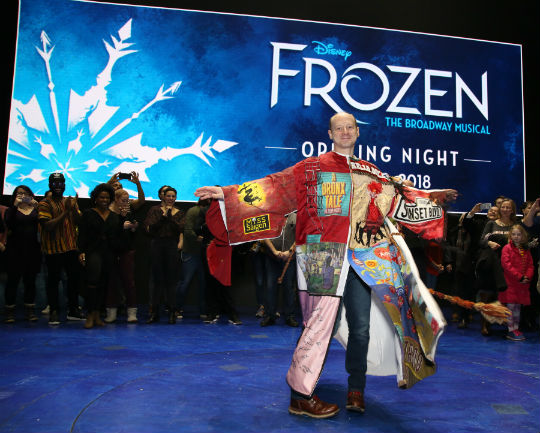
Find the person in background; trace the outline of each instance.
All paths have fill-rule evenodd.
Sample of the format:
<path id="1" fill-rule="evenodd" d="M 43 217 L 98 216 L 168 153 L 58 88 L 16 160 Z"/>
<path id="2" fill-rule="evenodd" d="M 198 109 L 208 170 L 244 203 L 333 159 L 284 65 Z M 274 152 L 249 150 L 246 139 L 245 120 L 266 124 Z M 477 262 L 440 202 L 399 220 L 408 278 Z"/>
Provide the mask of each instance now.
<path id="1" fill-rule="evenodd" d="M 130 173 L 115 173 L 107 183 L 111 185 L 115 193 L 115 199 L 110 206 L 110 210 L 120 216 L 124 226 L 124 238 L 125 243 L 121 248 L 120 256 L 115 258 L 116 265 L 112 270 L 107 290 L 105 303 L 107 315 L 104 320 L 108 323 L 113 323 L 116 319 L 121 297 L 125 295 L 127 304 L 128 323 L 134 323 L 138 322 L 137 315 L 136 291 L 134 277 L 135 258 L 134 241 L 134 234 L 138 226 L 134 213 L 145 203 L 145 195 L 140 182 L 138 173 L 134 171 Z M 137 191 L 137 199 L 130 200 L 128 191 L 124 190 L 121 180 L 125 179 L 136 185 Z M 123 293 L 118 289 L 123 288 Z"/>
<path id="2" fill-rule="evenodd" d="M 184 221 L 184 213 L 175 207 L 177 192 L 173 187 L 168 187 L 159 190 L 163 197 L 161 204 L 151 207 L 148 213 L 144 224 L 152 239 L 151 244 L 152 272 L 154 283 L 150 296 L 151 302 L 151 312 L 147 324 L 154 323 L 159 321 L 160 306 L 162 291 L 165 291 L 168 305 L 169 324 L 176 324 L 176 307 L 175 296 L 178 250 L 182 250 Z"/>
<path id="3" fill-rule="evenodd" d="M 263 327 L 274 325 L 277 309 L 278 291 L 278 279 L 281 275 L 287 262 L 287 267 L 281 284 L 283 292 L 283 313 L 285 318 L 285 322 L 288 326 L 297 327 L 298 323 L 294 315 L 296 300 L 296 261 L 293 257 L 289 262 L 290 257 L 295 254 L 294 250 L 295 244 L 296 213 L 290 213 L 288 217 L 281 235 L 276 238 L 264 240 L 267 253 L 265 259 L 265 265 L 267 278 L 266 282 L 265 313 L 263 318 L 259 324 Z"/>
<path id="4" fill-rule="evenodd" d="M 448 229 L 448 241 L 449 245 L 446 251 L 452 265 L 453 275 L 452 283 L 453 293 L 457 296 L 465 300 L 474 301 L 476 285 L 475 278 L 475 267 L 478 250 L 478 246 L 481 234 L 486 221 L 474 216 L 482 210 L 482 203 L 478 203 L 467 213 L 463 213 L 460 217 L 455 231 Z M 457 327 L 461 329 L 466 328 L 471 318 L 471 310 L 461 307 L 456 306 L 453 316 L 458 323 Z M 494 219 L 498 219 L 498 207 L 493 207 L 495 210 Z"/>
<path id="5" fill-rule="evenodd" d="M 127 311 L 127 323 L 137 323 L 137 302 L 136 289 L 134 277 L 135 267 L 135 255 L 134 236 L 139 224 L 134 214 L 134 210 L 139 206 L 140 201 L 130 201 L 128 192 L 122 188 L 115 190 L 114 196 L 115 198 L 109 207 L 110 211 L 118 215 L 123 232 L 123 236 L 120 236 L 119 253 L 114 259 L 114 265 L 111 271 L 105 302 L 107 315 L 104 319 L 106 323 L 112 323 L 116 320 L 118 307 L 121 295 L 125 296 Z M 123 294 L 118 290 L 119 286 L 123 289 Z"/>
<path id="6" fill-rule="evenodd" d="M 145 202 L 145 194 L 143 190 L 139 178 L 139 174 L 134 171 L 130 173 L 115 173 L 107 183 L 111 185 L 114 191 L 121 189 L 123 189 L 123 184 L 122 186 L 121 180 L 127 180 L 131 182 L 136 185 L 137 191 L 137 199 L 129 200 L 129 204 L 132 211 L 138 210 Z"/>
<path id="7" fill-rule="evenodd" d="M 529 286 L 534 272 L 534 267 L 531 254 L 527 247 L 528 236 L 523 226 L 517 224 L 512 226 L 508 234 L 508 238 L 509 242 L 502 248 L 501 262 L 507 286 L 507 289 L 499 293 L 498 298 L 500 302 L 505 304 L 512 313 L 508 321 L 508 330 L 507 339 L 515 341 L 521 341 L 526 339 L 519 328 L 521 306 L 530 304 Z"/>
<path id="8" fill-rule="evenodd" d="M 500 208 L 503 201 L 507 199 L 508 198 L 502 195 L 501 195 L 496 198 L 494 203 L 497 208 Z"/>
<path id="9" fill-rule="evenodd" d="M 158 189 L 158 196 L 160 200 L 161 204 L 165 206 L 165 191 L 170 188 L 172 188 L 172 187 L 168 185 L 164 185 Z"/>
<path id="10" fill-rule="evenodd" d="M 24 296 L 25 316 L 27 320 L 32 322 L 38 320 L 35 311 L 36 277 L 40 270 L 41 264 L 41 252 L 38 237 L 38 219 L 37 202 L 31 189 L 24 185 L 19 185 L 14 190 L 11 202 L 12 206 L 5 211 L 5 223 L 9 231 L 8 235 L 6 255 L 7 265 L 7 280 L 5 289 L 6 323 L 13 323 L 15 319 L 15 307 L 18 284 L 22 278 L 24 285 Z"/>
<path id="11" fill-rule="evenodd" d="M 494 220 L 492 221 L 499 219 L 500 217 L 499 207 L 495 206 L 491 206 L 493 207 L 490 207 L 487 213 L 487 219 L 490 220 Z"/>
<path id="12" fill-rule="evenodd" d="M 63 173 L 52 173 L 49 177 L 49 187 L 52 195 L 43 199 L 38 205 L 41 246 L 47 268 L 47 278 L 46 287 L 48 302 L 50 309 L 48 325 L 59 325 L 59 299 L 58 288 L 62 269 L 64 269 L 67 277 L 67 284 L 68 306 L 67 320 L 85 320 L 79 307 L 78 298 L 78 286 L 80 271 L 80 266 L 78 261 L 77 238 L 77 226 L 81 213 L 78 206 L 77 197 L 64 197 L 65 185 L 65 179 Z"/>
<path id="13" fill-rule="evenodd" d="M 183 236 L 183 247 L 180 253 L 182 265 L 181 270 L 181 276 L 176 289 L 178 296 L 178 304 L 177 319 L 183 319 L 183 308 L 185 296 L 188 289 L 194 276 L 197 276 L 198 286 L 199 314 L 202 319 L 207 315 L 206 308 L 206 281 L 203 260 L 203 226 L 205 223 L 205 215 L 211 200 L 199 200 L 197 204 L 189 209 L 186 213 Z"/>
<path id="14" fill-rule="evenodd" d="M 540 248 L 538 244 L 540 237 L 540 197 L 534 201 L 530 202 L 530 206 L 526 206 L 523 213 L 523 218 L 521 223 L 528 233 L 529 241 L 529 249 L 533 258 L 533 262 L 535 265 L 535 271 L 529 289 L 531 305 L 526 307 L 522 311 L 522 321 L 523 329 L 536 331 L 539 327 L 538 320 L 540 317 L 540 281 L 538 277 L 539 271 L 537 264 L 540 265 L 539 252 Z"/>
<path id="15" fill-rule="evenodd" d="M 438 242 L 431 240 L 426 240 L 424 248 L 426 270 L 425 275 L 425 283 L 428 288 L 435 290 L 437 289 L 438 276 L 445 271 L 443 246 Z"/>
<path id="16" fill-rule="evenodd" d="M 254 317 L 261 318 L 264 316 L 265 307 L 264 306 L 264 295 L 266 291 L 265 281 L 266 277 L 265 258 L 263 242 L 261 241 L 256 241 L 251 243 L 249 248 L 248 253 L 252 268 L 253 278 L 255 286 L 255 292 L 257 305 L 258 307 Z"/>
<path id="17" fill-rule="evenodd" d="M 205 223 L 203 226 L 203 243 L 204 259 L 207 287 L 207 302 L 208 314 L 203 323 L 212 324 L 218 322 L 221 312 L 226 315 L 230 324 L 237 325 L 242 325 L 242 321 L 239 319 L 237 311 L 235 307 L 232 292 L 232 286 L 227 286 L 223 284 L 211 274 L 208 261 L 208 246 L 214 238 L 212 234 Z"/>
<path id="18" fill-rule="evenodd" d="M 88 312 L 84 327 L 88 329 L 97 326 L 103 326 L 100 316 L 100 310 L 104 300 L 105 290 L 107 286 L 110 272 L 114 262 L 114 257 L 118 250 L 121 233 L 121 227 L 118 215 L 109 210 L 109 206 L 114 197 L 114 191 L 109 184 L 102 183 L 95 187 L 90 196 L 92 207 L 84 211 L 80 220 L 78 240 L 79 252 L 79 260 L 84 269 L 86 290 L 85 291 L 86 305 Z"/>
<path id="19" fill-rule="evenodd" d="M 480 244 L 481 248 L 476 266 L 476 270 L 478 286 L 478 296 L 481 302 L 488 303 L 497 299 L 497 293 L 506 289 L 506 283 L 501 265 L 501 251 L 508 241 L 508 233 L 515 222 L 516 208 L 514 201 L 510 199 L 506 199 L 502 201 L 499 210 L 499 218 L 487 221 L 480 239 Z M 482 335 L 486 336 L 490 335 L 489 323 L 482 317 L 482 324 L 481 331 Z"/>

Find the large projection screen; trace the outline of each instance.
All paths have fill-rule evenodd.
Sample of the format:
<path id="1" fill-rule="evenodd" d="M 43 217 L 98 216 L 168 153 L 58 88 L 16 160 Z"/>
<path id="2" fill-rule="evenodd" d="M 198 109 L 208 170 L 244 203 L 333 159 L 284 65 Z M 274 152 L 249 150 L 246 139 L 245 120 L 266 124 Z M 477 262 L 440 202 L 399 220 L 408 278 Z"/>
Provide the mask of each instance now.
<path id="1" fill-rule="evenodd" d="M 59 170 L 67 176 L 67 193 L 87 197 L 96 184 L 107 181 L 114 172 L 138 172 L 147 198 L 156 198 L 159 186 L 166 184 L 176 187 L 179 201 L 194 201 L 193 191 L 200 186 L 242 183 L 283 169 L 304 158 L 332 150 L 327 131 L 329 117 L 337 111 L 350 111 L 357 119 L 361 134 L 355 153 L 392 175 L 400 175 L 427 189 L 452 187 L 463 193 L 453 210 L 469 210 L 474 203 L 492 201 L 501 194 L 522 202 L 525 194 L 521 45 L 373 28 L 228 14 L 66 0 L 21 0 L 3 193 L 8 195 L 17 184 L 26 184 L 38 195 L 48 190 L 48 175 Z M 124 187 L 135 195 L 135 186 L 124 180 Z"/>

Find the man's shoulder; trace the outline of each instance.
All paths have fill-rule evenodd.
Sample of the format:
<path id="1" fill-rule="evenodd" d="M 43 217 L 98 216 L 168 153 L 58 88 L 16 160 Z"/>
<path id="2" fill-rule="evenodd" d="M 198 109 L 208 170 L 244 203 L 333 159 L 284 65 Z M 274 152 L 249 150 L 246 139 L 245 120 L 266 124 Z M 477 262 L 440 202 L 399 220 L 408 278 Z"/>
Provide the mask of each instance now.
<path id="1" fill-rule="evenodd" d="M 308 157 L 302 160 L 295 165 L 297 166 L 301 166 L 313 164 L 318 165 L 322 162 L 323 163 L 343 162 L 347 162 L 347 158 L 333 151 L 328 152 L 318 156 L 314 156 Z"/>
<path id="2" fill-rule="evenodd" d="M 43 198 L 38 204 L 37 210 L 40 215 L 45 214 L 52 214 L 53 211 L 52 204 L 49 198 Z"/>
<path id="3" fill-rule="evenodd" d="M 186 211 L 186 216 L 197 216 L 200 212 L 200 207 L 196 205 L 191 207 Z"/>

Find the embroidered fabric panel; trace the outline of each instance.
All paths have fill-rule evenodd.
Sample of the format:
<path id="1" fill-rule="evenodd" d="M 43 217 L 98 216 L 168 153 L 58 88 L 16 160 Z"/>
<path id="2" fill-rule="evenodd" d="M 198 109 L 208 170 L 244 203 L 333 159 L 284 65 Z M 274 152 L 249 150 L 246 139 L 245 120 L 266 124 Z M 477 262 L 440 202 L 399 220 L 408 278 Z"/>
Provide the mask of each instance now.
<path id="1" fill-rule="evenodd" d="M 408 387 L 427 376 L 435 372 L 435 365 L 425 357 L 422 347 L 431 347 L 437 330 L 432 329 L 432 321 L 410 271 L 407 273 L 407 265 L 395 245 L 383 241 L 370 248 L 349 250 L 348 255 L 350 264 L 358 274 L 371 288 L 380 299 L 393 323 L 401 344 L 403 364 L 403 386 Z"/>
<path id="2" fill-rule="evenodd" d="M 351 178 L 349 173 L 319 172 L 317 184 L 317 204 L 318 214 L 320 217 L 333 216 L 349 216 L 349 208 L 351 188 Z"/>
<path id="3" fill-rule="evenodd" d="M 310 294 L 325 295 L 336 295 L 341 271 L 345 254 L 345 244 L 330 242 L 320 242 L 321 235 L 308 235 L 306 244 L 297 247 L 297 263 L 303 274 Z"/>
<path id="4" fill-rule="evenodd" d="M 312 307 L 311 313 L 294 352 L 290 367 L 286 378 L 287 382 L 292 389 L 301 394 L 307 396 L 311 396 L 316 386 L 322 371 L 332 336 L 335 322 L 339 308 L 340 298 L 325 296 L 310 296 Z"/>
<path id="5" fill-rule="evenodd" d="M 433 191 L 424 191 L 409 187 L 402 187 L 403 195 L 400 195 L 396 205 L 389 216 L 418 235 L 426 239 L 442 239 L 444 236 L 444 212 L 442 207 L 434 201 L 432 196 L 438 195 Z"/>
<path id="6" fill-rule="evenodd" d="M 351 234 L 349 242 L 349 247 L 354 249 L 368 247 L 386 238 L 386 234 L 383 228 L 384 217 L 388 215 L 392 207 L 396 193 L 395 189 L 393 185 L 372 175 L 357 171 L 352 173 L 353 189 L 353 196 L 351 214 Z"/>
<path id="7" fill-rule="evenodd" d="M 264 178 L 237 185 L 223 187 L 227 220 L 227 227 L 230 244 L 234 244 L 256 240 L 276 237 L 280 235 L 286 219 L 286 215 L 296 210 L 295 184 L 292 168 L 288 168 L 281 172 L 270 175 Z"/>

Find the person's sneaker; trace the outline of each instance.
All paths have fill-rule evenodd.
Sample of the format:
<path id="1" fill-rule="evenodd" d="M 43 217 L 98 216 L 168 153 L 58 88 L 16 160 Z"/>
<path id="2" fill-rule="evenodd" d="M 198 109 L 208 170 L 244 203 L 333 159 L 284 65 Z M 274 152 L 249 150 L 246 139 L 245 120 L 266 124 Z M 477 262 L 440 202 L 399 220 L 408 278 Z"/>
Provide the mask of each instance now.
<path id="1" fill-rule="evenodd" d="M 218 316 L 212 315 L 213 314 L 208 314 L 204 320 L 202 321 L 207 324 L 212 324 L 217 323 L 218 319 Z"/>
<path id="2" fill-rule="evenodd" d="M 11 305 L 13 306 L 6 306 L 5 309 L 5 318 L 4 323 L 9 324 L 14 323 L 15 321 L 15 305 Z"/>
<path id="3" fill-rule="evenodd" d="M 25 317 L 27 321 L 33 322 L 38 321 L 38 318 L 35 313 L 35 305 L 31 304 L 25 304 Z"/>
<path id="4" fill-rule="evenodd" d="M 299 325 L 299 324 L 296 319 L 292 316 L 288 316 L 286 320 L 286 324 L 291 327 L 298 327 Z"/>
<path id="5" fill-rule="evenodd" d="M 104 322 L 111 324 L 115 322 L 117 318 L 117 308 L 115 307 L 107 307 L 106 310 L 106 317 L 104 318 Z"/>
<path id="6" fill-rule="evenodd" d="M 59 325 L 60 323 L 58 315 L 58 311 L 54 310 L 53 310 L 51 311 L 50 311 L 48 323 L 50 325 Z"/>
<path id="7" fill-rule="evenodd" d="M 139 322 L 138 321 L 137 316 L 137 308 L 135 307 L 128 307 L 127 310 L 127 323 L 131 323 L 130 324 Z"/>
<path id="8" fill-rule="evenodd" d="M 242 325 L 242 322 L 241 322 L 236 314 L 234 314 L 230 316 L 228 322 L 234 325 Z"/>
<path id="9" fill-rule="evenodd" d="M 50 307 L 48 304 L 41 312 L 41 314 L 48 315 L 50 312 Z"/>
<path id="10" fill-rule="evenodd" d="M 179 320 L 183 319 L 184 315 L 183 314 L 183 310 L 178 310 L 174 313 L 176 314 L 176 319 L 180 319 Z"/>
<path id="11" fill-rule="evenodd" d="M 80 308 L 76 308 L 78 309 L 71 309 L 68 311 L 67 318 L 68 321 L 80 321 L 85 320 L 85 316 Z"/>
<path id="12" fill-rule="evenodd" d="M 506 337 L 508 339 L 514 341 L 521 341 L 525 340 L 525 338 L 521 331 L 517 330 L 516 330 L 509 332 Z"/>
<path id="13" fill-rule="evenodd" d="M 254 317 L 261 318 L 264 316 L 264 306 L 262 305 L 260 305 Z"/>
<path id="14" fill-rule="evenodd" d="M 265 327 L 273 325 L 275 325 L 275 317 L 273 316 L 266 316 L 261 320 L 260 325 L 261 327 Z"/>

